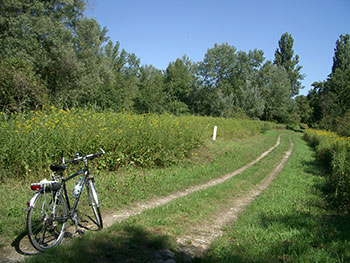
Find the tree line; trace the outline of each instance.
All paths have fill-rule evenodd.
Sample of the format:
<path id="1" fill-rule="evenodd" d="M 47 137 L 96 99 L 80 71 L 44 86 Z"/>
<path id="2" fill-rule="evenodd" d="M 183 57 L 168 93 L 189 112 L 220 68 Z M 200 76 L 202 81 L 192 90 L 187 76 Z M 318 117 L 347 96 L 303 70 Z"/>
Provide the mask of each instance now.
<path id="1" fill-rule="evenodd" d="M 284 123 L 293 123 L 301 121 L 308 123 L 326 123 L 325 114 L 320 117 L 318 105 L 324 102 L 323 96 L 327 96 L 336 78 L 340 81 L 340 73 L 330 82 L 315 84 L 314 95 L 296 97 L 302 87 L 301 81 L 304 77 L 299 64 L 299 58 L 293 51 L 294 38 L 288 33 L 284 33 L 279 40 L 273 61 L 266 60 L 262 50 L 240 51 L 228 43 L 216 44 L 205 53 L 203 61 L 195 62 L 185 55 L 170 63 L 165 70 L 160 70 L 151 65 L 141 65 L 140 60 L 136 55 L 121 48 L 119 42 L 114 43 L 108 39 L 106 28 L 102 28 L 96 20 L 84 16 L 85 2 L 81 0 L 0 0 L 0 112 L 20 112 L 48 105 L 55 105 L 59 107 L 93 107 L 97 109 L 127 110 L 139 113 L 152 113 L 191 114 L 230 117 L 246 117 Z M 343 67 L 344 61 L 334 67 L 334 72 Z M 343 57 L 339 53 L 337 61 Z M 334 104 L 339 103 L 333 99 Z"/>
<path id="2" fill-rule="evenodd" d="M 315 82 L 312 84 L 313 88 L 306 97 L 297 97 L 300 107 L 302 119 L 303 121 L 312 125 L 317 128 L 335 131 L 339 134 L 345 136 L 350 136 L 350 34 L 341 35 L 336 42 L 336 46 L 334 51 L 333 64 L 331 71 L 326 80 L 319 82 Z"/>

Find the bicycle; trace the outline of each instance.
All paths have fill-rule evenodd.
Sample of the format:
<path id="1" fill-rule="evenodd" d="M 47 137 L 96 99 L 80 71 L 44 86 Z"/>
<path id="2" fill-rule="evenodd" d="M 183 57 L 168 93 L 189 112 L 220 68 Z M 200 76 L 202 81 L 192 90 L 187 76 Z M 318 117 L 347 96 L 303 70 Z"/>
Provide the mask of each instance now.
<path id="1" fill-rule="evenodd" d="M 52 172 L 52 182 L 45 179 L 37 183 L 31 184 L 31 189 L 37 191 L 27 204 L 27 226 L 28 236 L 31 243 L 37 250 L 44 251 L 58 245 L 62 240 L 65 234 L 67 221 L 70 219 L 74 222 L 76 232 L 83 233 L 84 231 L 78 229 L 80 217 L 77 207 L 85 185 L 88 193 L 89 204 L 92 208 L 95 219 L 91 219 L 97 226 L 99 230 L 103 228 L 103 223 L 97 193 L 94 182 L 94 177 L 90 173 L 88 163 L 89 160 L 99 157 L 105 153 L 102 147 L 98 153 L 81 156 L 77 153 L 74 159 L 66 161 L 63 157 L 62 164 L 53 164 L 49 166 Z M 67 190 L 66 182 L 82 174 L 85 175 L 80 177 L 74 188 L 73 195 L 75 199 L 73 206 L 71 207 Z M 68 168 L 65 164 L 76 164 L 82 161 L 85 168 L 65 178 L 64 177 L 64 171 Z"/>

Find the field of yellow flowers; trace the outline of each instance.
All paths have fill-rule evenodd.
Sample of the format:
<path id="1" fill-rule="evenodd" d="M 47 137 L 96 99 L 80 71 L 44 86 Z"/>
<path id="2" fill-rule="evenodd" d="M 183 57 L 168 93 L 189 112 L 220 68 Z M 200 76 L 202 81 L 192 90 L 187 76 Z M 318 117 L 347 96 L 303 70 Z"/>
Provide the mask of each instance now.
<path id="1" fill-rule="evenodd" d="M 184 158 L 193 150 L 203 145 L 211 137 L 214 124 L 218 127 L 218 139 L 239 138 L 255 135 L 262 131 L 272 128 L 273 124 L 256 121 L 205 117 L 160 115 L 149 114 L 139 115 L 130 113 L 98 112 L 91 110 L 74 109 L 68 110 L 58 109 L 52 106 L 46 110 L 29 112 L 24 114 L 14 114 L 10 116 L 0 113 L 0 181 L 6 177 L 11 178 L 38 177 L 47 172 L 50 164 L 60 162 L 62 157 L 69 158 L 73 157 L 75 153 L 86 154 L 95 152 L 102 147 L 107 153 L 104 158 L 98 160 L 98 168 L 113 170 L 124 165 L 132 165 L 140 167 L 167 166 Z"/>
<path id="2" fill-rule="evenodd" d="M 333 132 L 324 131 L 320 130 L 308 129 L 303 137 L 309 142 L 311 146 L 315 147 L 317 156 L 321 161 L 325 162 L 330 169 L 331 172 L 329 178 L 329 199 L 333 204 L 336 207 L 341 211 L 346 213 L 350 213 L 350 137 L 342 137 Z"/>

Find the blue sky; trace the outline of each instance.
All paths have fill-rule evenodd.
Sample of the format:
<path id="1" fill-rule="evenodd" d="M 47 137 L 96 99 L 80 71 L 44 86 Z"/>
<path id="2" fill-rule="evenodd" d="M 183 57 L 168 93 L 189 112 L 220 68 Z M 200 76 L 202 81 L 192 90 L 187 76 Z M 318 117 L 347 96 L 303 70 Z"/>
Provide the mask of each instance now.
<path id="1" fill-rule="evenodd" d="M 109 29 L 107 34 L 114 43 L 118 41 L 127 52 L 134 53 L 141 60 L 141 64 L 151 64 L 159 69 L 165 70 L 169 63 L 181 57 L 185 54 L 194 62 L 202 61 L 207 50 L 216 44 L 227 43 L 234 46 L 239 50 L 248 51 L 256 48 L 264 51 L 266 59 L 273 60 L 280 36 L 287 31 L 294 37 L 294 52 L 300 56 L 299 64 L 303 67 L 302 72 L 306 76 L 303 82 L 305 88 L 299 93 L 306 95 L 313 82 L 325 80 L 330 72 L 332 67 L 335 44 L 340 35 L 350 33 L 350 0 L 221 0 L 94 0 L 89 0 L 85 14 L 89 17 L 96 18 L 100 25 Z"/>

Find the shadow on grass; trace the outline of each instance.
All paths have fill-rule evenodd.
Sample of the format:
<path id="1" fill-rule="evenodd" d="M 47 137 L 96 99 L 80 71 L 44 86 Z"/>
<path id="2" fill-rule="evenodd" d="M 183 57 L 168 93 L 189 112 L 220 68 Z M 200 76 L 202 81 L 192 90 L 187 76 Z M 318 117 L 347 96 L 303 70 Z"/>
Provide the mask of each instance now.
<path id="1" fill-rule="evenodd" d="M 213 246 L 209 252 L 204 256 L 193 261 L 211 263 L 217 262 L 224 263 L 228 262 L 241 263 L 261 263 L 280 262 L 284 263 L 295 262 L 350 262 L 350 221 L 348 216 L 338 214 L 327 201 L 327 178 L 330 171 L 324 163 L 315 159 L 314 161 L 306 162 L 302 162 L 303 171 L 314 177 L 314 187 L 310 189 L 312 196 L 303 200 L 303 206 L 294 205 L 292 213 L 287 213 L 279 212 L 273 215 L 264 213 L 260 213 L 254 224 L 264 232 L 270 232 L 266 237 L 259 233 L 258 239 L 269 237 L 274 241 L 266 240 L 266 242 L 256 241 L 260 243 L 263 249 L 257 248 L 257 244 L 251 244 L 255 241 L 249 240 L 247 244 L 238 244 L 239 240 L 234 240 L 224 243 L 224 246 Z M 251 238 L 247 237 L 247 241 Z"/>
<path id="2" fill-rule="evenodd" d="M 136 263 L 140 262 L 167 262 L 169 260 L 178 260 L 179 256 L 184 259 L 185 255 L 177 255 L 173 252 L 176 246 L 169 236 L 164 235 L 151 232 L 146 230 L 140 226 L 133 226 L 128 225 L 124 226 L 119 226 L 116 230 L 110 229 L 96 233 L 91 232 L 80 238 L 75 238 L 68 244 L 59 246 L 46 252 L 28 258 L 28 262 L 82 262 L 86 263 L 91 262 L 132 262 Z"/>
<path id="3" fill-rule="evenodd" d="M 29 235 L 28 234 L 27 230 L 23 230 L 16 238 L 11 244 L 11 246 L 15 249 L 17 253 L 21 255 L 30 256 L 38 254 L 38 250 L 37 252 L 31 245 L 27 235 Z"/>
<path id="4" fill-rule="evenodd" d="M 350 224 L 349 219 L 339 215 L 319 216 L 313 216 L 308 213 L 301 213 L 297 215 L 287 216 L 278 216 L 270 217 L 266 216 L 260 219 L 266 224 L 266 231 L 268 231 L 269 225 L 273 227 L 277 225 L 283 230 L 282 235 L 286 232 L 293 232 L 290 238 L 281 239 L 278 241 L 262 243 L 261 245 L 266 247 L 259 253 L 250 251 L 249 245 L 242 244 L 238 247 L 234 241 L 231 245 L 227 245 L 221 253 L 218 248 L 214 253 L 210 252 L 206 255 L 193 261 L 195 263 L 254 263 L 267 263 L 280 262 L 284 263 L 295 262 L 350 262 L 350 253 L 349 249 L 350 241 Z"/>

